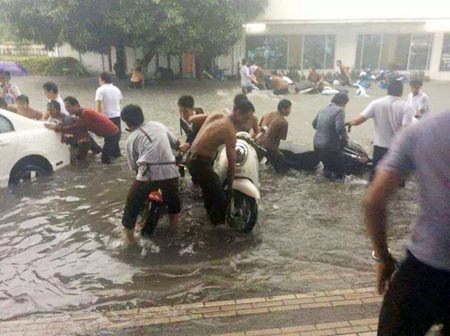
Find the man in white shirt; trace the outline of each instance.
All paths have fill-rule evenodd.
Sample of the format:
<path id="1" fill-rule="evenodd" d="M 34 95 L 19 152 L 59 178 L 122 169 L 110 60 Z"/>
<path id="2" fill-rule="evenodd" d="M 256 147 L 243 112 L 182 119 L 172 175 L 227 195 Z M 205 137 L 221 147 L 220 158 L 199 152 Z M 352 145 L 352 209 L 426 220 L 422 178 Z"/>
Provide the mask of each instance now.
<path id="1" fill-rule="evenodd" d="M 60 112 L 63 119 L 68 120 L 72 118 L 65 106 L 65 104 L 59 93 L 59 89 L 56 83 L 52 82 L 46 82 L 43 86 L 44 93 L 49 103 L 53 101 L 58 102 L 60 107 Z M 90 149 L 94 154 L 98 154 L 102 152 L 102 148 L 98 145 L 94 139 L 92 134 L 90 134 L 89 139 L 89 145 Z M 52 117 L 48 111 L 43 115 L 43 120 L 51 121 Z"/>
<path id="2" fill-rule="evenodd" d="M 430 111 L 429 100 L 428 95 L 421 91 L 423 84 L 422 80 L 414 79 L 410 81 L 411 92 L 408 97 L 408 102 L 413 106 L 414 110 L 414 116 L 418 119 L 428 116 Z"/>
<path id="3" fill-rule="evenodd" d="M 258 88 L 252 82 L 256 82 L 256 78 L 250 73 L 250 69 L 247 65 L 247 60 L 243 58 L 242 65 L 240 72 L 241 82 L 242 92 L 245 94 L 252 92 L 254 90 L 258 90 Z"/>
<path id="4" fill-rule="evenodd" d="M 255 72 L 257 71 L 258 67 L 259 66 L 255 63 L 249 67 L 250 74 L 253 76 L 255 76 Z"/>
<path id="5" fill-rule="evenodd" d="M 53 101 L 57 101 L 60 105 L 61 113 L 66 116 L 69 117 L 70 115 L 65 106 L 64 102 L 59 93 L 59 89 L 57 85 L 53 82 L 46 82 L 43 86 L 44 93 L 49 102 Z M 44 115 L 43 119 L 46 120 L 50 118 L 50 116 L 48 113 Z"/>
<path id="6" fill-rule="evenodd" d="M 120 104 L 123 97 L 121 92 L 119 88 L 112 84 L 111 76 L 107 73 L 103 72 L 99 77 L 98 81 L 100 86 L 96 91 L 95 99 L 98 112 L 104 114 L 119 128 L 119 132 L 121 132 L 121 120 L 120 115 L 121 111 Z M 120 147 L 117 145 L 114 156 L 119 158 L 120 154 Z"/>
<path id="7" fill-rule="evenodd" d="M 347 124 L 349 127 L 359 125 L 370 119 L 374 119 L 374 133 L 373 166 L 372 179 L 376 167 L 378 163 L 387 152 L 395 136 L 405 127 L 412 123 L 414 114 L 412 106 L 408 103 L 400 98 L 403 93 L 403 84 L 399 80 L 391 79 L 388 85 L 388 95 L 382 98 L 372 101 L 362 113 Z"/>

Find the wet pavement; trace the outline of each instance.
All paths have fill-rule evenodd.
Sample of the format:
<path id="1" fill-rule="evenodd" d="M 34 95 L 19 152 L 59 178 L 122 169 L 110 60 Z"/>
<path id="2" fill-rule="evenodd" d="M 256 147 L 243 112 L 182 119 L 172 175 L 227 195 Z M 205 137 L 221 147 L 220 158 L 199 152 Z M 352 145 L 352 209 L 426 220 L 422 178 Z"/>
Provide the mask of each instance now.
<path id="1" fill-rule="evenodd" d="M 131 248 L 123 246 L 121 236 L 121 212 L 128 187 L 133 178 L 123 157 L 111 166 L 100 165 L 99 158 L 90 157 L 89 165 L 81 167 L 69 167 L 38 184 L 0 191 L 0 319 L 8 319 L 34 313 L 53 313 L 62 311 L 111 308 L 120 309 L 139 306 L 174 304 L 204 300 L 220 300 L 229 298 L 371 286 L 374 279 L 370 257 L 370 246 L 362 223 L 361 200 L 366 188 L 365 179 L 352 177 L 346 183 L 336 184 L 324 181 L 316 174 L 291 171 L 287 176 L 278 176 L 269 168 L 264 168 L 261 177 L 262 209 L 258 223 L 252 235 L 240 235 L 225 227 L 214 228 L 208 225 L 198 192 L 192 189 L 188 180 L 183 181 L 183 215 L 177 231 L 173 234 L 168 232 L 166 218 L 158 227 L 154 238 Z M 143 106 L 146 118 L 163 122 L 179 135 L 176 99 L 183 94 L 194 94 L 198 106 L 202 106 L 209 113 L 231 107 L 233 96 L 240 91 L 234 82 L 185 81 L 138 91 L 124 89 L 125 103 L 135 103 Z M 404 190 L 399 192 L 390 211 L 393 224 L 389 235 L 393 252 L 402 255 L 410 224 L 416 219 L 418 207 L 415 182 L 410 180 Z M 313 132 L 311 122 L 318 109 L 327 104 L 332 97 L 292 95 L 287 96 L 294 102 L 288 140 L 311 149 Z M 95 78 L 75 79 L 53 78 L 60 85 L 62 96 L 75 95 L 84 106 L 94 106 Z M 15 80 L 23 92 L 29 95 L 32 107 L 44 110 L 45 102 L 41 87 L 48 77 L 28 77 Z M 448 105 L 448 84 L 434 82 L 425 84 L 425 90 L 430 96 L 433 111 L 439 111 Z M 256 108 L 258 116 L 275 109 L 279 99 L 267 91 L 249 95 Z M 370 98 L 354 97 L 351 89 L 351 101 L 347 110 L 347 120 L 357 114 L 374 98 L 384 94 L 379 89 L 369 90 Z M 366 147 L 370 146 L 372 122 L 352 130 L 352 137 Z"/>

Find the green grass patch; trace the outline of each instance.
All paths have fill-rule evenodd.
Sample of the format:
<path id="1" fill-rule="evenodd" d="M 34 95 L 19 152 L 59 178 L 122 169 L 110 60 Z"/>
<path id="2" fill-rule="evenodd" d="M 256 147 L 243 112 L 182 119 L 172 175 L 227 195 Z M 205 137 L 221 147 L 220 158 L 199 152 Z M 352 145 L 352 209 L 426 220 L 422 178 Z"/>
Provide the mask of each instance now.
<path id="1" fill-rule="evenodd" d="M 57 76 L 80 77 L 89 76 L 89 74 L 85 66 L 83 66 L 77 59 L 70 57 L 59 57 L 37 56 L 0 56 L 0 60 L 7 61 L 12 61 L 19 64 L 27 71 L 29 75 Z"/>

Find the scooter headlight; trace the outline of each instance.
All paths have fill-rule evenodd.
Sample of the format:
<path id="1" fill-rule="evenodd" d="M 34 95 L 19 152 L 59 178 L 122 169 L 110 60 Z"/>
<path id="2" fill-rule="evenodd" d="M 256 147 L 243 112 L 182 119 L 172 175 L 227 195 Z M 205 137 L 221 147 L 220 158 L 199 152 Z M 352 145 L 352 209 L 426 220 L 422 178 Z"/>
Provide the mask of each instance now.
<path id="1" fill-rule="evenodd" d="M 235 151 L 236 153 L 236 165 L 239 166 L 243 166 L 246 161 L 248 156 L 248 152 L 247 148 L 239 144 L 236 147 Z"/>

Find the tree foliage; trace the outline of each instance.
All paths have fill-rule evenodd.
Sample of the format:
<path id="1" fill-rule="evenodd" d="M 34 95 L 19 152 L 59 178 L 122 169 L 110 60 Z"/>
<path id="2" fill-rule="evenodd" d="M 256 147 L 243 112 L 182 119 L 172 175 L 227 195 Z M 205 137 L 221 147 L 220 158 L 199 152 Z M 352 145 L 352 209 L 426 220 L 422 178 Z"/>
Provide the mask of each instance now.
<path id="1" fill-rule="evenodd" d="M 0 0 L 0 5 L 3 10 L 2 18 L 8 25 L 12 33 L 18 37 L 45 44 L 49 48 L 53 48 L 57 45 L 68 43 L 78 50 L 106 53 L 112 47 L 121 48 L 125 46 L 142 48 L 147 62 L 157 53 L 180 55 L 188 51 L 205 58 L 210 58 L 224 54 L 241 38 L 243 31 L 243 24 L 257 16 L 266 6 L 268 0 L 82 0 Z"/>

